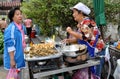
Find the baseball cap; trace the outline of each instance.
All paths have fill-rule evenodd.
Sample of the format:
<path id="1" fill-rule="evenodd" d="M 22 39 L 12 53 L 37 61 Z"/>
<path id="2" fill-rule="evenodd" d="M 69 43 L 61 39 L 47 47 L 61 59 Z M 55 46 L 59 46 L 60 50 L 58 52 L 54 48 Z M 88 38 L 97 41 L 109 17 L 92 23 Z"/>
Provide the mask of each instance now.
<path id="1" fill-rule="evenodd" d="M 90 8 L 89 8 L 84 4 L 80 2 L 78 3 L 74 6 L 70 8 L 71 10 L 75 9 L 79 10 L 88 15 L 89 15 L 91 11 Z"/>
<path id="2" fill-rule="evenodd" d="M 24 21 L 26 27 L 31 27 L 32 20 L 31 19 L 27 19 L 25 20 Z"/>

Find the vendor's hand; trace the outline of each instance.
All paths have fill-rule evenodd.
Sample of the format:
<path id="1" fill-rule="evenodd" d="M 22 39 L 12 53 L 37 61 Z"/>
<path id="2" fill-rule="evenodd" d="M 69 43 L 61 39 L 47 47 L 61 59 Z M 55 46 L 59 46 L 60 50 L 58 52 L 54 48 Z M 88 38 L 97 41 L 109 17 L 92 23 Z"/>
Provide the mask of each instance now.
<path id="1" fill-rule="evenodd" d="M 69 43 L 69 39 L 65 39 L 61 41 L 64 43 Z"/>
<path id="2" fill-rule="evenodd" d="M 71 27 L 67 27 L 66 30 L 69 34 L 72 30 Z"/>
<path id="3" fill-rule="evenodd" d="M 11 68 L 15 68 L 16 64 L 14 59 L 10 60 L 10 62 Z"/>

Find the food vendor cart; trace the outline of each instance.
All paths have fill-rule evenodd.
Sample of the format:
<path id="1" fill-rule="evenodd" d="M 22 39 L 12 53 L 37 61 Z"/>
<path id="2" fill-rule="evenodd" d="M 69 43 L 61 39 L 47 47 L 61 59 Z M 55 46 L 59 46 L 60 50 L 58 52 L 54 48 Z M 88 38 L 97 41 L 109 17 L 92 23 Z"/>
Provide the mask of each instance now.
<path id="1" fill-rule="evenodd" d="M 29 59 L 31 60 L 26 60 L 27 62 L 29 71 L 30 79 L 39 78 L 52 75 L 64 72 L 75 70 L 88 67 L 94 66 L 100 64 L 100 61 L 98 60 L 89 60 L 85 62 L 87 63 L 72 66 L 68 67 L 59 68 L 54 61 L 54 65 L 51 65 L 47 67 L 48 66 L 44 67 L 40 66 L 42 67 L 38 66 L 36 66 L 35 63 L 38 62 L 43 61 L 40 59 L 34 59 L 36 60 Z M 41 70 L 46 69 L 44 71 L 40 71 L 41 68 Z M 53 57 L 51 60 L 54 59 Z M 36 72 L 38 73 L 33 73 Z"/>
<path id="2" fill-rule="evenodd" d="M 26 60 L 29 72 L 30 79 L 34 79 L 34 78 L 36 79 L 48 76 L 51 76 L 52 75 L 61 73 L 75 70 L 79 69 L 93 66 L 98 65 L 100 64 L 100 60 L 98 59 L 91 59 L 87 60 L 83 63 L 82 64 L 78 64 L 71 66 L 64 66 L 64 67 L 61 65 L 65 65 L 63 59 L 63 53 L 59 51 L 62 50 L 58 48 L 56 49 L 58 53 L 52 55 L 46 56 L 36 56 L 30 57 L 29 55 L 25 55 L 25 60 Z M 36 41 L 33 41 L 34 44 L 36 44 Z M 38 38 L 34 39 L 36 38 L 32 39 L 32 40 L 36 40 Z M 37 43 L 39 43 L 38 40 Z"/>

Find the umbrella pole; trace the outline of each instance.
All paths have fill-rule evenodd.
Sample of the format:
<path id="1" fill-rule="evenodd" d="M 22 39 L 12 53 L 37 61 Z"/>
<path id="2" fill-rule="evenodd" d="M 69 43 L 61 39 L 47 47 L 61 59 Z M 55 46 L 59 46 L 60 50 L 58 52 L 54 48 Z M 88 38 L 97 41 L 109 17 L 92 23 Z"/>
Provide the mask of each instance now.
<path id="1" fill-rule="evenodd" d="M 103 26 L 101 24 L 100 27 L 101 36 L 103 39 L 104 40 L 103 28 Z"/>

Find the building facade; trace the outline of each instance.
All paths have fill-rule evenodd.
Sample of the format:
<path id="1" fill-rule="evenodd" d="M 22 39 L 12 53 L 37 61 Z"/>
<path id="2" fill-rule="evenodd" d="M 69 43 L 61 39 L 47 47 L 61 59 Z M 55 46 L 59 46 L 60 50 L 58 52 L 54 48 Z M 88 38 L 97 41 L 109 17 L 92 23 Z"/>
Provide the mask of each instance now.
<path id="1" fill-rule="evenodd" d="M 12 8 L 15 7 L 20 7 L 21 5 L 22 0 L 0 0 L 0 15 L 7 15 L 8 11 Z"/>

